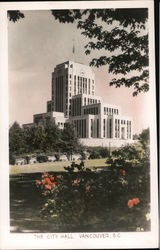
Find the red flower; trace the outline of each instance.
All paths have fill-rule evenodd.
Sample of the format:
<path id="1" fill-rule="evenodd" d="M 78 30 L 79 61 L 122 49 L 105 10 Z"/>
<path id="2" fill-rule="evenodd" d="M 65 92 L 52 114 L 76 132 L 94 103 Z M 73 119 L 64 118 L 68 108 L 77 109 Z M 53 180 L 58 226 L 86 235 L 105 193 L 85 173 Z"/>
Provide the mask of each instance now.
<path id="1" fill-rule="evenodd" d="M 51 190 L 51 186 L 49 185 L 45 185 L 45 188 Z"/>
<path id="2" fill-rule="evenodd" d="M 130 199 L 128 202 L 128 207 L 131 208 L 135 205 L 134 204 L 133 200 Z"/>
<path id="3" fill-rule="evenodd" d="M 120 174 L 121 176 L 125 176 L 126 175 L 126 171 L 122 169 L 120 169 Z"/>
<path id="4" fill-rule="evenodd" d="M 139 198 L 134 198 L 133 201 L 134 204 L 137 205 L 141 202 L 140 201 Z"/>
<path id="5" fill-rule="evenodd" d="M 47 177 L 46 179 L 45 177 L 45 182 L 50 185 L 52 184 L 52 183 L 49 177 Z"/>
<path id="6" fill-rule="evenodd" d="M 80 181 L 81 180 L 75 179 L 73 184 L 75 185 L 73 186 L 78 186 Z"/>

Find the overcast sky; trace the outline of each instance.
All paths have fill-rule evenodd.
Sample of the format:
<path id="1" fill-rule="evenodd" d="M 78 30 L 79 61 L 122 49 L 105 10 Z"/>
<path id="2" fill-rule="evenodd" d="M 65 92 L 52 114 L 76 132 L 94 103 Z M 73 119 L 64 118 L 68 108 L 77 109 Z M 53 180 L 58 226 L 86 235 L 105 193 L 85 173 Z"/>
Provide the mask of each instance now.
<path id="1" fill-rule="evenodd" d="M 51 74 L 57 64 L 62 63 L 68 60 L 73 60 L 72 50 L 73 46 L 73 39 L 75 46 L 75 61 L 83 63 L 88 65 L 92 58 L 96 56 L 104 55 L 104 51 L 95 52 L 88 56 L 85 55 L 84 50 L 84 46 L 88 40 L 83 36 L 81 34 L 74 24 L 61 24 L 57 21 L 54 20 L 54 18 L 49 11 L 23 11 L 25 18 L 15 23 L 11 22 L 8 23 L 9 75 L 9 120 L 11 125 L 15 121 L 21 124 L 25 123 L 29 123 L 33 121 L 33 114 L 45 112 L 46 110 L 46 101 L 51 99 Z M 139 133 L 143 128 L 147 128 L 149 123 L 149 93 L 143 93 L 134 98 L 132 95 L 133 89 L 109 87 L 109 82 L 114 76 L 109 74 L 107 65 L 99 68 L 93 68 L 96 76 L 96 95 L 102 96 L 102 101 L 122 106 L 121 107 L 122 115 L 132 116 L 134 124 L 134 133 Z"/>

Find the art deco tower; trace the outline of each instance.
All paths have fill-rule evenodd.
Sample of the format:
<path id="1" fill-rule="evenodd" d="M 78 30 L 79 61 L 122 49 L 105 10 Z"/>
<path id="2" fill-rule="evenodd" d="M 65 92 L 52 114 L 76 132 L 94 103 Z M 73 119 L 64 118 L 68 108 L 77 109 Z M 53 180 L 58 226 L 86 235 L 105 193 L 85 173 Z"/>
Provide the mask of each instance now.
<path id="1" fill-rule="evenodd" d="M 65 116 L 67 117 L 72 114 L 71 113 L 71 102 L 72 96 L 74 96 L 80 94 L 95 95 L 95 75 L 93 71 L 89 66 L 78 63 L 71 61 L 67 61 L 67 62 L 60 64 L 56 66 L 53 73 L 52 74 L 52 101 L 48 103 L 48 108 L 50 107 L 53 111 L 60 112 L 64 112 Z"/>

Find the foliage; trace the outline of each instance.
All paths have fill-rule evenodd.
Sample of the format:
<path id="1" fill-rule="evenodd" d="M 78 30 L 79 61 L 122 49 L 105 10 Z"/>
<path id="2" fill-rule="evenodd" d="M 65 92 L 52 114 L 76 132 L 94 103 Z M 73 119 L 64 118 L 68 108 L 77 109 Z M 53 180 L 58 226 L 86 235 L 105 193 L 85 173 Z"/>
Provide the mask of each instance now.
<path id="1" fill-rule="evenodd" d="M 88 150 L 90 153 L 89 159 L 94 159 L 105 158 L 109 156 L 109 152 L 108 148 L 104 147 L 96 147 L 94 148 L 89 148 Z"/>
<path id="2" fill-rule="evenodd" d="M 64 130 L 60 130 L 56 124 L 52 121 L 47 121 L 41 124 L 35 124 L 32 126 L 23 128 L 16 122 L 10 127 L 9 134 L 9 140 L 10 160 L 10 164 L 14 162 L 14 158 L 17 156 L 21 156 L 27 154 L 46 154 L 52 152 L 59 152 L 55 155 L 66 152 L 64 153 L 70 154 L 76 152 L 81 152 L 83 149 L 79 142 L 78 138 L 75 135 L 73 129 L 70 125 L 66 125 L 66 127 Z"/>
<path id="3" fill-rule="evenodd" d="M 139 139 L 141 143 L 143 146 L 143 148 L 147 149 L 149 146 L 150 137 L 149 132 L 149 128 L 146 129 L 145 128 L 139 136 Z"/>
<path id="4" fill-rule="evenodd" d="M 88 38 L 90 40 L 87 45 L 86 43 L 85 50 L 86 55 L 90 54 L 92 50 L 105 50 L 104 55 L 98 58 L 93 58 L 90 65 L 100 67 L 98 66 L 109 64 L 109 72 L 110 72 L 116 75 L 121 74 L 125 76 L 131 72 L 135 72 L 134 76 L 128 78 L 124 77 L 113 79 L 110 83 L 111 87 L 113 85 L 117 87 L 123 86 L 128 87 L 134 86 L 134 90 L 133 94 L 134 96 L 141 92 L 144 92 L 149 90 L 148 56 L 148 34 L 146 30 L 146 26 L 148 17 L 148 10 L 143 8 L 125 9 L 97 9 L 75 10 L 52 10 L 52 15 L 62 23 L 76 23 L 78 29 L 82 30 L 81 34 Z M 137 69 L 140 73 L 135 73 Z"/>
<path id="5" fill-rule="evenodd" d="M 61 138 L 61 142 L 60 147 L 61 147 L 63 152 L 67 152 L 69 154 L 67 155 L 71 155 L 74 152 L 79 152 L 82 148 L 82 147 L 79 142 L 78 137 L 75 136 L 75 134 L 74 127 L 69 123 L 68 122 L 62 132 Z"/>
<path id="6" fill-rule="evenodd" d="M 26 146 L 25 143 L 23 135 L 23 132 L 20 126 L 17 122 L 14 122 L 12 126 L 10 127 L 9 132 L 9 144 L 10 152 L 12 152 L 14 154 L 19 154 L 23 153 L 25 146 Z"/>
<path id="7" fill-rule="evenodd" d="M 99 179 L 96 180 L 96 176 L 95 173 L 91 173 L 91 170 L 84 167 L 83 161 L 79 164 L 75 164 L 74 161 L 70 167 L 65 167 L 69 174 L 64 175 L 59 177 L 59 181 L 55 183 L 54 180 L 57 180 L 57 176 L 53 176 L 48 174 L 43 175 L 41 181 L 37 181 L 38 186 L 40 186 L 43 191 L 43 195 L 48 198 L 45 201 L 44 206 L 41 211 L 41 216 L 61 225 L 65 225 L 69 227 L 73 228 L 77 225 L 81 225 L 85 226 L 93 222 L 96 216 L 95 212 L 98 210 L 104 211 L 101 206 L 105 193 L 103 190 Z M 97 184 L 101 188 L 97 189 Z M 45 180 L 43 179 L 45 175 Z M 51 176 L 53 181 L 51 181 Z"/>
<path id="8" fill-rule="evenodd" d="M 41 181 L 37 181 L 37 185 L 43 190 L 42 192 L 44 196 L 44 205 L 41 211 L 41 216 L 53 222 L 70 230 L 87 230 L 88 227 L 102 230 L 119 231 L 128 231 L 143 230 L 148 231 L 150 227 L 150 222 L 148 217 L 150 210 L 150 185 L 149 156 L 149 148 L 143 147 L 143 143 L 141 143 L 125 146 L 112 152 L 112 156 L 109 157 L 107 161 L 107 171 L 98 172 L 94 172 L 84 167 L 84 162 L 75 165 L 74 161 L 70 167 L 65 167 L 66 173 L 60 176 L 60 178 L 55 182 L 57 179 L 56 174 L 51 181 L 50 174 L 45 174 L 45 179 L 44 181 L 44 174 Z"/>
<path id="9" fill-rule="evenodd" d="M 23 13 L 18 10 L 13 10 L 15 11 L 8 11 L 7 14 L 9 21 L 13 21 L 14 22 L 18 21 L 20 19 L 25 17 Z"/>

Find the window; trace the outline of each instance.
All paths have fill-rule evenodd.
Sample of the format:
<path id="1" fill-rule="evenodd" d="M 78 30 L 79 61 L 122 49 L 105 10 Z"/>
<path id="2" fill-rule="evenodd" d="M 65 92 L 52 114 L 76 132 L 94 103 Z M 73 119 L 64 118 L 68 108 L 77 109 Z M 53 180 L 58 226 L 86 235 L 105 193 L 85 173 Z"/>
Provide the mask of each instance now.
<path id="1" fill-rule="evenodd" d="M 107 120 L 103 119 L 103 137 L 105 137 L 105 134 L 106 130 L 105 132 L 106 126 L 106 121 Z"/>
<path id="2" fill-rule="evenodd" d="M 99 119 L 97 119 L 97 138 L 99 138 Z"/>
<path id="3" fill-rule="evenodd" d="M 72 76 L 70 73 L 70 80 Z"/>
<path id="4" fill-rule="evenodd" d="M 93 137 L 93 119 L 91 119 L 91 137 Z"/>

